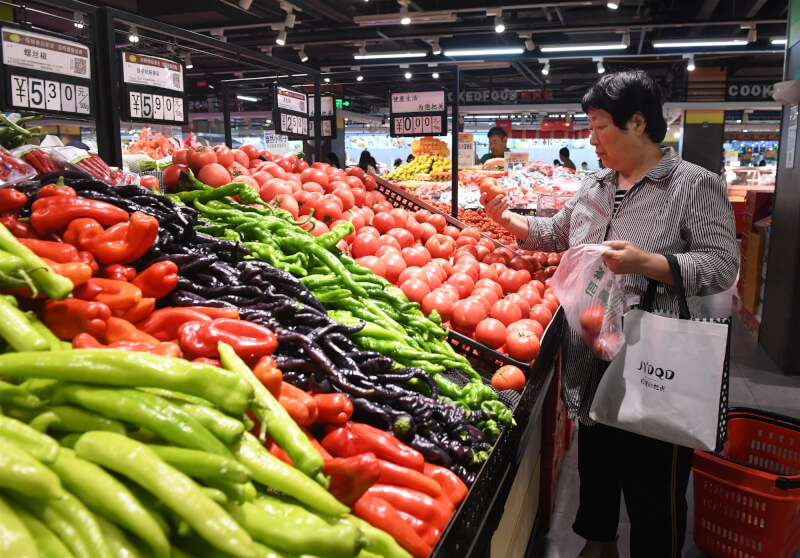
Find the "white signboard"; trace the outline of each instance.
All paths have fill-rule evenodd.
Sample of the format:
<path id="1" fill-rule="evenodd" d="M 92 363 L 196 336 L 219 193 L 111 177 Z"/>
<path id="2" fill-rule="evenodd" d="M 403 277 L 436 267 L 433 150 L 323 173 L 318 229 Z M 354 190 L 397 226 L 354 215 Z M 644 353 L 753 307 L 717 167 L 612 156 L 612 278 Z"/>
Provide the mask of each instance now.
<path id="1" fill-rule="evenodd" d="M 433 135 L 442 133 L 442 118 L 438 116 L 395 116 L 393 120 L 393 133 L 400 135 Z"/>
<path id="2" fill-rule="evenodd" d="M 4 27 L 2 31 L 2 39 L 3 61 L 4 65 L 23 68 L 78 78 L 91 79 L 91 64 L 89 48 L 83 44 L 50 36 L 12 28 Z"/>
<path id="3" fill-rule="evenodd" d="M 290 90 L 278 87 L 276 96 L 276 104 L 277 108 L 308 114 L 308 106 L 307 97 L 305 94 Z"/>
<path id="4" fill-rule="evenodd" d="M 469 167 L 475 165 L 475 149 L 474 134 L 470 133 L 458 133 L 458 160 L 459 168 Z"/>
<path id="5" fill-rule="evenodd" d="M 504 152 L 505 168 L 508 169 L 513 165 L 518 164 L 524 164 L 528 162 L 529 158 L 529 152 Z"/>
<path id="6" fill-rule="evenodd" d="M 85 86 L 45 79 L 11 74 L 10 78 L 11 94 L 11 102 L 13 107 L 24 109 L 24 108 L 90 115 L 89 87 Z"/>
<path id="7" fill-rule="evenodd" d="M 289 134 L 307 136 L 309 127 L 308 118 L 287 113 L 280 113 L 280 130 L 285 133 Z"/>
<path id="8" fill-rule="evenodd" d="M 183 98 L 164 95 L 144 93 L 130 90 L 128 98 L 129 108 L 131 118 L 161 120 L 169 122 L 183 122 L 184 118 L 183 103 Z"/>
<path id="9" fill-rule="evenodd" d="M 409 113 L 432 112 L 441 112 L 445 110 L 445 91 L 436 91 L 405 93 L 392 93 L 390 109 L 391 113 Z"/>
<path id="10" fill-rule="evenodd" d="M 122 52 L 123 66 L 123 79 L 125 83 L 148 86 L 180 92 L 184 92 L 183 70 L 182 65 L 171 60 L 129 52 Z"/>
<path id="11" fill-rule="evenodd" d="M 324 95 L 320 97 L 321 111 L 321 116 L 334 116 L 334 98 L 331 96 Z M 309 116 L 312 117 L 315 115 L 315 110 L 314 95 L 308 97 Z"/>

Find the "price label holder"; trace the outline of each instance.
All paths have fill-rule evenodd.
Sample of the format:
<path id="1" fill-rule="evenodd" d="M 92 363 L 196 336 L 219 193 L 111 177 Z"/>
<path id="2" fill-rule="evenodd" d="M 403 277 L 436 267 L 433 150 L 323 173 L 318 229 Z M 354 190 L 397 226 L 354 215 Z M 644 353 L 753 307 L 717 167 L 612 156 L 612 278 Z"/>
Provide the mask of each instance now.
<path id="1" fill-rule="evenodd" d="M 460 168 L 470 167 L 475 164 L 475 149 L 474 134 L 470 133 L 458 133 L 458 159 Z"/>
<path id="2" fill-rule="evenodd" d="M 92 84 L 94 68 L 91 44 L 82 40 L 44 31 L 31 32 L 9 24 L 3 24 L 0 28 L 0 48 L 2 52 L 2 64 L 0 68 L 0 82 L 3 110 L 14 112 L 38 113 L 83 120 L 93 119 L 95 115 L 95 104 Z"/>
<path id="3" fill-rule="evenodd" d="M 172 125 L 188 125 L 188 115 L 184 109 L 187 104 L 185 89 L 185 70 L 183 62 L 179 59 L 157 57 L 130 50 L 125 50 L 120 53 L 121 57 L 121 77 L 120 81 L 122 89 L 121 104 L 122 120 L 129 122 L 137 122 Z"/>
<path id="4" fill-rule="evenodd" d="M 390 137 L 398 137 L 441 136 L 447 135 L 447 98 L 445 89 L 429 91 L 404 91 L 390 92 Z"/>
<path id="5" fill-rule="evenodd" d="M 504 152 L 504 161 L 505 165 L 504 168 L 508 170 L 513 166 L 519 164 L 527 164 L 529 160 L 529 153 L 525 152 Z"/>
<path id="6" fill-rule="evenodd" d="M 278 85 L 274 89 L 273 118 L 276 133 L 288 136 L 293 139 L 306 139 L 310 137 L 309 116 L 309 96 L 299 91 Z"/>
<path id="7" fill-rule="evenodd" d="M 334 139 L 337 137 L 336 114 L 336 101 L 334 95 L 324 94 L 320 95 L 321 109 L 321 137 Z M 315 112 L 313 95 L 309 95 L 308 99 L 309 119 L 309 136 L 314 136 L 314 120 Z"/>

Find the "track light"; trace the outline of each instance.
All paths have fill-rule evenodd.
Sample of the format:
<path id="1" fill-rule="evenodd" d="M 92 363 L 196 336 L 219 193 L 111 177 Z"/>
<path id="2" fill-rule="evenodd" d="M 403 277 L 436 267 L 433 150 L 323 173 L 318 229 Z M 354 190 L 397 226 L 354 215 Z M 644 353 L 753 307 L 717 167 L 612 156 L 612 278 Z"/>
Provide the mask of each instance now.
<path id="1" fill-rule="evenodd" d="M 356 80 L 360 82 L 361 81 L 363 81 L 364 77 L 362 75 L 358 75 L 356 78 Z"/>
<path id="2" fill-rule="evenodd" d="M 433 55 L 437 55 L 441 54 L 442 50 L 439 44 L 439 40 L 437 39 L 433 39 L 432 44 L 432 53 Z"/>
<path id="3" fill-rule="evenodd" d="M 598 59 L 600 60 L 597 60 L 597 70 L 598 74 L 602 74 L 606 72 L 602 59 Z"/>
<path id="4" fill-rule="evenodd" d="M 73 24 L 75 28 L 79 29 L 83 29 L 85 25 L 83 17 L 83 14 L 77 11 L 76 10 L 73 14 Z"/>
<path id="5" fill-rule="evenodd" d="M 330 83 L 331 79 L 329 77 L 325 77 L 323 80 L 327 83 Z"/>
<path id="6" fill-rule="evenodd" d="M 285 28 L 281 29 L 276 39 L 276 43 L 281 46 L 285 46 L 287 37 L 287 32 Z"/>
<path id="7" fill-rule="evenodd" d="M 288 12 L 286 16 L 284 24 L 286 28 L 293 28 L 295 24 L 296 20 L 296 15 L 292 12 Z"/>
<path id="8" fill-rule="evenodd" d="M 301 61 L 302 62 L 306 62 L 309 58 L 304 49 L 302 46 L 298 52 L 298 55 Z"/>
<path id="9" fill-rule="evenodd" d="M 549 75 L 550 71 L 550 64 L 549 60 L 545 60 L 544 66 L 543 67 L 541 71 L 542 75 L 546 76 Z"/>
<path id="10" fill-rule="evenodd" d="M 131 26 L 129 36 L 128 38 L 129 42 L 133 43 L 137 43 L 140 41 L 140 37 L 138 35 L 138 31 L 136 26 Z"/>
<path id="11" fill-rule="evenodd" d="M 407 72 L 404 74 L 406 79 L 410 79 L 412 78 L 412 74 L 411 72 Z"/>
<path id="12" fill-rule="evenodd" d="M 238 5 L 244 10 L 249 10 L 252 4 L 253 0 L 239 0 Z"/>
<path id="13" fill-rule="evenodd" d="M 494 21 L 495 27 L 495 32 L 498 33 L 503 33 L 505 30 L 505 26 L 503 22 L 502 15 L 500 12 L 495 15 Z"/>
<path id="14" fill-rule="evenodd" d="M 187 53 L 185 59 L 185 67 L 188 71 L 188 69 L 192 69 L 194 67 L 191 58 L 191 53 Z"/>
<path id="15" fill-rule="evenodd" d="M 618 9 L 620 4 L 620 0 L 608 0 L 607 5 L 608 8 L 613 10 L 617 10 Z"/>
<path id="16" fill-rule="evenodd" d="M 696 67 L 695 64 L 694 55 L 690 55 L 688 60 L 687 69 L 689 72 L 694 71 Z"/>
<path id="17" fill-rule="evenodd" d="M 403 25 L 407 25 L 411 23 L 411 19 L 408 11 L 407 2 L 401 2 L 400 13 L 400 23 Z"/>
<path id="18" fill-rule="evenodd" d="M 432 78 L 435 79 L 439 79 L 439 74 L 438 72 L 435 72 L 432 74 Z"/>
<path id="19" fill-rule="evenodd" d="M 532 51 L 535 49 L 535 45 L 533 40 L 529 38 L 525 41 L 526 50 L 527 49 L 528 51 Z"/>

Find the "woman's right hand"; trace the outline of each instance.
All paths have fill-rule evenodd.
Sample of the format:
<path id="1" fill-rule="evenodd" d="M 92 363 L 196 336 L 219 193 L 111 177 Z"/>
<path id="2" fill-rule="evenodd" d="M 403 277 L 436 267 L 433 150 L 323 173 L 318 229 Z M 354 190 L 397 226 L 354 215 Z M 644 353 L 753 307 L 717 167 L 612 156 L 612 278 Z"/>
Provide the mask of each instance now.
<path id="1" fill-rule="evenodd" d="M 511 212 L 509 211 L 510 203 L 507 197 L 503 195 L 496 196 L 491 200 L 486 202 L 487 193 L 482 193 L 480 199 L 480 203 L 484 206 L 487 216 L 502 226 L 508 228 L 511 216 Z"/>

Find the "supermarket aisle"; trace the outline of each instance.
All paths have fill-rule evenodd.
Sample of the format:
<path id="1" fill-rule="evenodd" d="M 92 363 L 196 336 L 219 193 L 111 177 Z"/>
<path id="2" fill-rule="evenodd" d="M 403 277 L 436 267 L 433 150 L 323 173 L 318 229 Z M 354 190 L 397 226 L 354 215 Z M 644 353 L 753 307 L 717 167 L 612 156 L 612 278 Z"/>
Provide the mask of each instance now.
<path id="1" fill-rule="evenodd" d="M 782 375 L 738 319 L 734 318 L 732 327 L 731 360 L 730 407 L 743 406 L 768 410 L 800 418 L 800 376 L 787 377 Z M 584 542 L 570 528 L 578 507 L 577 442 L 573 444 L 565 455 L 560 476 L 551 530 L 539 537 L 533 555 L 537 558 L 576 558 Z M 707 556 L 695 547 L 692 535 L 693 507 L 692 482 L 691 478 L 687 495 L 689 509 L 686 542 L 684 548 L 684 558 L 703 558 Z M 620 558 L 629 558 L 628 540 L 630 528 L 623 501 L 619 533 Z M 726 315 L 724 298 L 709 303 L 714 315 Z M 793 557 L 800 558 L 800 550 Z"/>

